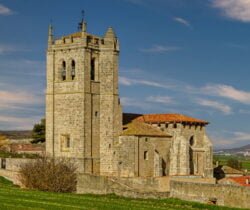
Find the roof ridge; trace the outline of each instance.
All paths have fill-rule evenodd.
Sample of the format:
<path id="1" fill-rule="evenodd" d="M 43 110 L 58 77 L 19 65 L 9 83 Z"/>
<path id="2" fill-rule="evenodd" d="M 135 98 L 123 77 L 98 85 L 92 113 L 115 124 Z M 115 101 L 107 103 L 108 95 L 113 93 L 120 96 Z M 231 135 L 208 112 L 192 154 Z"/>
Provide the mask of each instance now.
<path id="1" fill-rule="evenodd" d="M 125 125 L 127 128 L 120 134 L 123 135 L 128 135 L 143 136 L 147 136 L 164 137 L 171 137 L 171 135 L 159 129 L 148 124 L 147 123 L 134 120 L 134 121 Z"/>
<path id="2" fill-rule="evenodd" d="M 135 119 L 135 120 L 152 123 L 163 122 L 184 122 L 195 123 L 208 124 L 209 122 L 196 118 L 188 116 L 183 114 L 167 113 L 163 114 L 162 113 L 158 114 L 145 114 L 136 118 Z"/>

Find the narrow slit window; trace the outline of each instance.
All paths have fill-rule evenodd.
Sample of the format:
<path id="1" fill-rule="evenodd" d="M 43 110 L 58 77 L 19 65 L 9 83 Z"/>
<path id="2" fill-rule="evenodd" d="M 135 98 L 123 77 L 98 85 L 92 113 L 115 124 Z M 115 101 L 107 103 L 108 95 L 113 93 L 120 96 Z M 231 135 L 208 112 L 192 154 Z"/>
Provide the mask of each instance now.
<path id="1" fill-rule="evenodd" d="M 61 76 L 62 80 L 65 81 L 66 79 L 66 63 L 64 60 L 62 63 Z"/>
<path id="2" fill-rule="evenodd" d="M 6 160 L 7 159 L 3 158 L 1 160 L 1 169 L 6 169 Z"/>
<path id="3" fill-rule="evenodd" d="M 76 73 L 75 72 L 75 62 L 76 61 L 72 60 L 71 67 L 71 79 L 74 80 L 75 78 Z"/>
<path id="4" fill-rule="evenodd" d="M 66 148 L 70 148 L 70 138 L 71 137 L 67 136 L 66 141 Z"/>
<path id="5" fill-rule="evenodd" d="M 148 160 L 148 151 L 144 151 L 144 160 Z"/>
<path id="6" fill-rule="evenodd" d="M 95 58 L 91 59 L 91 80 L 94 81 L 95 79 L 95 59 L 93 59 Z"/>

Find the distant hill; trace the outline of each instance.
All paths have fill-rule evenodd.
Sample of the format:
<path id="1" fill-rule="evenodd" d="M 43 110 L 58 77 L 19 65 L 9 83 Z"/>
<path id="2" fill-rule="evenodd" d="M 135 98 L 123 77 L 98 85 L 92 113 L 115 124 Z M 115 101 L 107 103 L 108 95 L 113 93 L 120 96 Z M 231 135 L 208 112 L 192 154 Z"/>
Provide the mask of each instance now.
<path id="1" fill-rule="evenodd" d="M 4 135 L 5 136 L 9 139 L 17 140 L 22 139 L 31 139 L 32 137 L 32 131 L 28 130 L 25 130 L 21 131 L 0 131 L 0 135 Z"/>
<path id="2" fill-rule="evenodd" d="M 234 153 L 243 152 L 250 151 L 250 144 L 240 147 L 229 149 L 218 149 L 214 151 L 221 151 L 229 153 Z"/>

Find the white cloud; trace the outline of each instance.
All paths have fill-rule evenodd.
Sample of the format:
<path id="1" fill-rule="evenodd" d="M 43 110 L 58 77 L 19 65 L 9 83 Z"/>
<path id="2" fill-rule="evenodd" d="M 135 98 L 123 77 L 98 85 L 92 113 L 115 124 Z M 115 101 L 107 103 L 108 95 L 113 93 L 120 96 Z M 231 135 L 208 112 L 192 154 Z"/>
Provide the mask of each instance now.
<path id="1" fill-rule="evenodd" d="M 17 104 L 38 104 L 43 103 L 43 98 L 37 97 L 33 93 L 21 91 L 17 91 L 13 92 L 9 91 L 0 91 L 0 95 L 1 101 L 0 103 L 2 106 L 5 105 L 7 106 Z"/>
<path id="2" fill-rule="evenodd" d="M 0 61 L 0 71 L 2 76 L 9 75 L 11 75 L 13 79 L 15 76 L 19 76 L 23 77 L 30 76 L 39 76 L 44 77 L 46 73 L 45 72 L 45 63 L 44 61 L 40 61 L 23 59 L 15 59 L 5 60 L 5 59 Z"/>
<path id="3" fill-rule="evenodd" d="M 13 91 L 8 90 L 4 91 L 0 91 L 0 99 L 1 97 L 0 106 L 0 125 L 1 129 L 9 130 L 24 129 L 31 129 L 35 122 L 37 122 L 44 115 L 42 114 L 40 109 L 44 104 L 44 100 L 45 102 L 44 96 L 35 94 L 30 91 Z M 37 115 L 39 112 L 39 116 Z"/>
<path id="4" fill-rule="evenodd" d="M 123 106 L 131 106 L 140 107 L 141 106 L 141 102 L 140 104 L 137 100 L 127 97 L 121 97 L 121 101 Z"/>
<path id="5" fill-rule="evenodd" d="M 240 109 L 239 112 L 241 114 L 250 114 L 250 110 Z"/>
<path id="6" fill-rule="evenodd" d="M 24 47 L 11 45 L 4 44 L 0 44 L 0 55 L 12 53 L 17 52 L 23 52 L 28 51 L 30 50 Z"/>
<path id="7" fill-rule="evenodd" d="M 179 47 L 171 46 L 155 45 L 154 45 L 150 48 L 144 49 L 140 49 L 141 52 L 148 53 L 163 53 L 167 52 L 180 50 L 180 48 Z"/>
<path id="8" fill-rule="evenodd" d="M 0 48 L 0 55 L 6 54 L 7 53 L 16 52 L 17 51 L 14 47 L 6 45 L 2 45 L 1 43 Z"/>
<path id="9" fill-rule="evenodd" d="M 249 141 L 250 143 L 250 133 L 242 132 L 233 132 L 234 138 L 235 140 L 244 141 Z"/>
<path id="10" fill-rule="evenodd" d="M 121 102 L 124 107 L 136 107 L 141 109 L 146 110 L 150 109 L 152 106 L 144 101 L 142 100 L 135 99 L 133 98 L 125 97 L 121 97 Z"/>
<path id="11" fill-rule="evenodd" d="M 0 83 L 0 130 L 31 129 L 34 123 L 41 118 L 44 114 L 44 107 L 45 99 L 44 95 L 42 91 L 40 91 L 44 89 L 44 80 L 45 70 L 44 62 L 42 61 L 19 59 L 6 59 L 2 58 L 0 61 L 0 70 L 1 74 Z M 39 76 L 39 78 L 34 78 L 34 76 Z"/>
<path id="12" fill-rule="evenodd" d="M 232 111 L 231 107 L 222 103 L 215 101 L 204 99 L 198 99 L 196 100 L 199 105 L 212 108 L 222 112 L 223 113 L 227 115 L 232 113 Z"/>
<path id="13" fill-rule="evenodd" d="M 172 97 L 166 96 L 150 96 L 146 98 L 146 101 L 155 103 L 159 103 L 167 105 L 168 104 L 172 104 L 174 103 L 174 99 L 173 101 Z"/>
<path id="14" fill-rule="evenodd" d="M 189 21 L 183 18 L 179 17 L 174 17 L 173 20 L 187 27 L 191 27 L 191 25 Z"/>
<path id="15" fill-rule="evenodd" d="M 145 5 L 145 0 L 125 0 L 125 1 L 135 5 Z"/>
<path id="16" fill-rule="evenodd" d="M 119 79 L 119 83 L 122 85 L 126 86 L 139 85 L 143 85 L 147 86 L 163 88 L 166 89 L 172 88 L 174 87 L 170 84 L 163 83 L 152 81 L 140 79 L 133 79 L 125 77 L 120 76 Z"/>
<path id="17" fill-rule="evenodd" d="M 215 84 L 217 85 L 208 85 L 201 89 L 204 94 L 209 94 L 211 95 L 218 96 L 226 98 L 240 102 L 246 104 L 250 104 L 250 92 L 239 90 L 231 86 L 219 84 Z"/>
<path id="18" fill-rule="evenodd" d="M 9 15 L 13 14 L 13 11 L 7 7 L 2 4 L 0 4 L 0 15 Z"/>
<path id="19" fill-rule="evenodd" d="M 120 67 L 119 71 L 122 73 L 132 73 L 133 75 L 136 74 L 141 74 L 145 72 L 141 69 L 139 68 L 126 68 Z"/>
<path id="20" fill-rule="evenodd" d="M 39 122 L 42 117 L 43 116 L 37 116 L 26 118 L 28 117 L 16 117 L 10 116 L 0 115 L 0 121 L 1 129 L 4 130 L 21 130 L 32 129 L 32 127 L 35 123 Z"/>
<path id="21" fill-rule="evenodd" d="M 210 132 L 213 133 L 212 138 L 211 138 L 215 146 L 223 149 L 237 147 L 243 146 L 250 142 L 250 133 L 246 132 L 238 131 L 220 131 L 218 134 L 218 132 L 216 133 Z"/>
<path id="22" fill-rule="evenodd" d="M 135 84 L 135 82 L 133 82 L 133 80 L 126 77 L 124 77 L 120 76 L 119 79 L 119 84 L 127 86 L 130 86 Z"/>
<path id="23" fill-rule="evenodd" d="M 250 1 L 248 0 L 212 0 L 212 4 L 213 6 L 222 10 L 224 16 L 228 17 L 232 19 L 238 20 L 244 22 L 250 22 Z"/>
<path id="24" fill-rule="evenodd" d="M 166 80 L 166 82 L 142 79 L 137 79 L 120 76 L 119 79 L 121 85 L 128 86 L 140 85 L 152 87 L 165 89 L 178 92 L 184 93 L 190 97 L 193 97 L 193 95 L 206 96 L 210 96 L 233 100 L 243 104 L 250 105 L 250 91 L 246 91 L 234 88 L 236 87 L 223 84 L 209 84 L 202 87 L 197 87 L 189 85 L 180 81 Z M 199 101 L 200 105 L 214 107 L 226 114 L 227 113 L 231 113 L 231 109 L 230 106 L 215 101 L 206 100 L 202 100 L 204 101 Z"/>
<path id="25" fill-rule="evenodd" d="M 248 48 L 248 46 L 241 44 L 229 43 L 227 44 L 226 45 L 226 46 L 231 48 L 243 50 L 247 50 Z"/>

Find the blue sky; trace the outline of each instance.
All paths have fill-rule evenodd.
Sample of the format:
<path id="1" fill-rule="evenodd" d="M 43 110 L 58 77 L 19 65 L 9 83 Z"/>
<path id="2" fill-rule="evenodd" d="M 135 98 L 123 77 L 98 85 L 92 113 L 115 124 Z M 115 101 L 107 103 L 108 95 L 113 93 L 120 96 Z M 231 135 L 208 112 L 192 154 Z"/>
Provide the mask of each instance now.
<path id="1" fill-rule="evenodd" d="M 153 113 L 180 113 L 207 120 L 211 123 L 208 127 L 208 133 L 217 148 L 222 147 L 227 148 L 244 145 L 250 143 L 250 84 L 249 79 L 250 71 L 250 4 L 248 0 L 87 0 L 61 1 L 57 0 L 0 0 L 0 74 L 0 130 L 23 129 L 31 129 L 33 124 L 44 116 L 45 68 L 45 56 L 47 40 L 48 25 L 52 19 L 55 30 L 55 35 L 59 36 L 75 32 L 81 16 L 81 9 L 85 10 L 88 27 L 88 32 L 102 36 L 110 25 L 114 28 L 121 44 L 120 63 L 120 95 L 126 112 Z"/>

